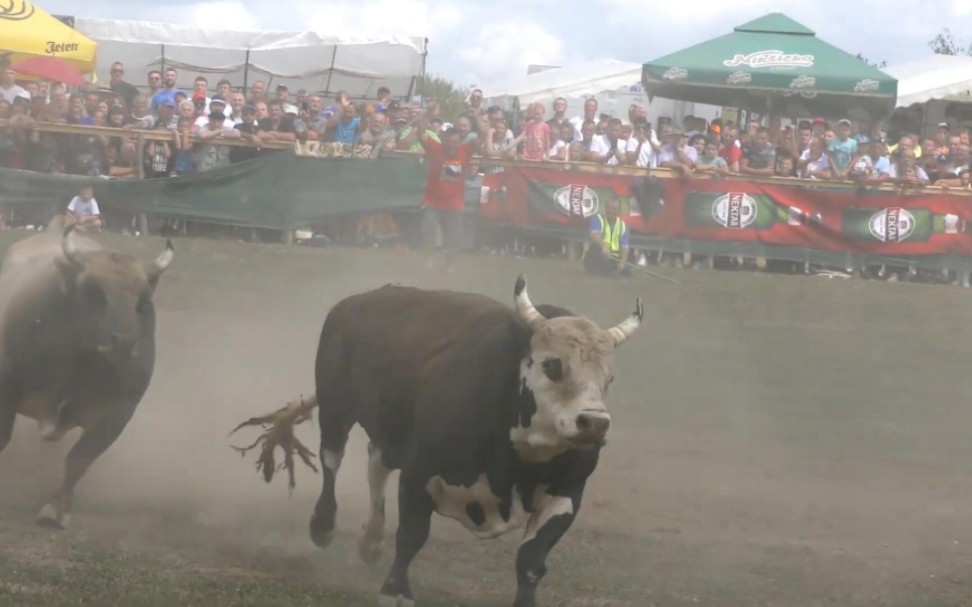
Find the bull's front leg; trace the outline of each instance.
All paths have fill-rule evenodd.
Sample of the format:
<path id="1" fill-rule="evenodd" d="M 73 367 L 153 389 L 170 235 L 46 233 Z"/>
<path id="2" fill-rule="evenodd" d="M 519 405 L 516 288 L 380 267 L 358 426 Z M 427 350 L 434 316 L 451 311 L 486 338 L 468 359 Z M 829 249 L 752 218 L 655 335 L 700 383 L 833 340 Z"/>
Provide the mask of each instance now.
<path id="1" fill-rule="evenodd" d="M 532 513 L 527 523 L 524 539 L 518 550 L 516 563 L 517 583 L 517 593 L 513 607 L 534 607 L 536 603 L 536 588 L 547 571 L 545 564 L 548 554 L 571 526 L 580 508 L 584 487 L 582 483 L 562 490 L 548 490 L 541 501 L 540 507 Z"/>
<path id="2" fill-rule="evenodd" d="M 64 480 L 52 500 L 43 506 L 37 516 L 37 523 L 43 526 L 64 529 L 68 526 L 75 487 L 92 463 L 100 457 L 117 439 L 127 425 L 133 414 L 137 403 L 131 402 L 108 408 L 93 424 L 86 428 L 81 436 L 66 457 Z"/>
<path id="3" fill-rule="evenodd" d="M 15 420 L 17 413 L 17 408 L 15 387 L 13 375 L 9 366 L 5 364 L 0 364 L 0 452 L 2 452 L 11 439 Z"/>

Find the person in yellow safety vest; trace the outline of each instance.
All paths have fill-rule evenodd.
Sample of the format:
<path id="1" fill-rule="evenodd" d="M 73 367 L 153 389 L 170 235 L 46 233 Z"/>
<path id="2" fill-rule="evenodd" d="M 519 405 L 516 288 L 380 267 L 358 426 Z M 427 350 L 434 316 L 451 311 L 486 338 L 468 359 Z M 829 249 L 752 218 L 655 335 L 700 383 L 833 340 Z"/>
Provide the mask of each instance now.
<path id="1" fill-rule="evenodd" d="M 606 204 L 603 212 L 590 218 L 588 234 L 591 242 L 584 256 L 583 263 L 586 269 L 592 273 L 613 276 L 630 276 L 631 271 L 627 263 L 630 250 L 628 226 L 620 216 L 621 202 L 617 197 L 612 197 Z"/>

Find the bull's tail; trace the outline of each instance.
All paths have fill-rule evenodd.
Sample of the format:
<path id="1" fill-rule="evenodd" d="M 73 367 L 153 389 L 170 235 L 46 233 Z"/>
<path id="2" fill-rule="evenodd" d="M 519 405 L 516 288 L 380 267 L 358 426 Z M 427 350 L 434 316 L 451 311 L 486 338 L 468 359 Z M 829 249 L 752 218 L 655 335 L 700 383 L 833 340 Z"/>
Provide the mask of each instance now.
<path id="1" fill-rule="evenodd" d="M 289 478 L 289 488 L 291 492 L 295 486 L 295 453 L 309 467 L 315 472 L 319 472 L 313 461 L 316 456 L 312 451 L 304 446 L 294 434 L 294 427 L 313 418 L 313 409 L 318 405 L 316 395 L 306 399 L 302 397 L 289 403 L 276 411 L 261 417 L 255 417 L 241 423 L 231 431 L 230 435 L 245 427 L 260 426 L 266 431 L 250 445 L 245 447 L 231 446 L 245 457 L 246 453 L 260 446 L 260 454 L 256 463 L 256 468 L 261 471 L 266 482 L 270 482 L 278 468 L 287 470 Z M 277 447 L 281 448 L 284 458 L 280 465 L 276 465 L 274 452 Z"/>

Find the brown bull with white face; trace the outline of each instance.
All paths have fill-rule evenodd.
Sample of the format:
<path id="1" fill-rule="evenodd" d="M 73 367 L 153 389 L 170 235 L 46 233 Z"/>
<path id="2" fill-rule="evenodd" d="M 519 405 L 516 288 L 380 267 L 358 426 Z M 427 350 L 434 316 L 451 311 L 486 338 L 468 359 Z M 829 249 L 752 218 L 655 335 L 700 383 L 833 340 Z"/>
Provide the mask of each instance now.
<path id="1" fill-rule="evenodd" d="M 323 548 L 333 541 L 337 508 L 335 484 L 351 428 L 359 423 L 370 438 L 368 475 L 372 506 L 358 547 L 362 559 L 371 564 L 381 556 L 385 530 L 385 487 L 391 471 L 400 470 L 398 493 L 399 516 L 395 560 L 380 592 L 379 605 L 406 607 L 415 604 L 407 573 L 411 562 L 427 540 L 432 512 L 456 520 L 478 538 L 491 538 L 525 527 L 515 564 L 517 585 L 514 607 L 536 607 L 536 587 L 546 571 L 547 555 L 571 525 L 580 508 L 586 481 L 595 469 L 611 423 L 605 399 L 613 377 L 613 354 L 640 326 L 644 309 L 639 299 L 631 316 L 609 329 L 599 328 L 594 322 L 555 305 L 532 305 L 522 276 L 514 284 L 514 308 L 477 294 L 388 286 L 346 298 L 330 309 L 322 329 L 315 367 L 316 401 L 295 402 L 269 416 L 251 419 L 240 426 L 269 424 L 271 428 L 250 447 L 262 446 L 258 464 L 268 482 L 277 468 L 273 450 L 280 445 L 286 454 L 282 467 L 293 477 L 295 454 L 309 464 L 314 455 L 293 436 L 293 424 L 309 419 L 314 405 L 319 406 L 323 487 L 310 522 L 311 541 Z"/>
<path id="2" fill-rule="evenodd" d="M 59 527 L 67 525 L 74 488 L 89 466 L 120 436 L 149 385 L 155 364 L 155 313 L 152 297 L 160 277 L 174 258 L 171 242 L 155 261 L 145 265 L 130 256 L 103 249 L 91 239 L 76 239 L 70 225 L 60 238 L 49 234 L 36 235 L 17 244 L 9 251 L 0 270 L 0 446 L 1 452 L 9 441 L 17 413 L 39 421 L 44 440 L 57 440 L 76 426 L 85 430 L 67 457 L 64 483 L 51 501 L 42 508 L 37 522 Z"/>
<path id="3" fill-rule="evenodd" d="M 613 352 L 638 328 L 641 312 L 626 319 L 617 326 L 604 330 L 587 318 L 575 316 L 563 316 L 547 319 L 532 305 L 524 284 L 518 283 L 514 293 L 516 310 L 532 329 L 529 354 L 520 364 L 520 373 L 523 389 L 532 392 L 536 405 L 536 412 L 526 425 L 522 423 L 511 429 L 510 438 L 523 459 L 530 461 L 546 461 L 570 448 L 584 448 L 605 443 L 611 419 L 604 398 L 613 379 Z"/>

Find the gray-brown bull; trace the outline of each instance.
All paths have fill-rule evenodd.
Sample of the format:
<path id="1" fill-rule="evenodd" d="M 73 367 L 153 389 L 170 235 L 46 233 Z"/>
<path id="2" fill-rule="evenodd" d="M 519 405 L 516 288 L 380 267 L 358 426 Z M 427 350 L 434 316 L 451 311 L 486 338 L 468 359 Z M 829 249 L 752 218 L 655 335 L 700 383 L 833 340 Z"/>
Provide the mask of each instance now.
<path id="1" fill-rule="evenodd" d="M 94 240 L 73 236 L 74 226 L 68 226 L 61 235 L 46 233 L 27 238 L 10 248 L 0 272 L 0 452 L 9 443 L 17 413 L 40 422 L 42 438 L 54 442 L 75 427 L 83 428 L 82 435 L 67 456 L 63 483 L 52 499 L 40 509 L 37 523 L 62 528 L 67 526 L 75 486 L 92 463 L 107 450 L 123 431 L 148 387 L 153 372 L 155 355 L 155 312 L 152 297 L 160 277 L 175 256 L 171 242 L 154 262 L 146 265 L 127 255 L 103 249 Z"/>

